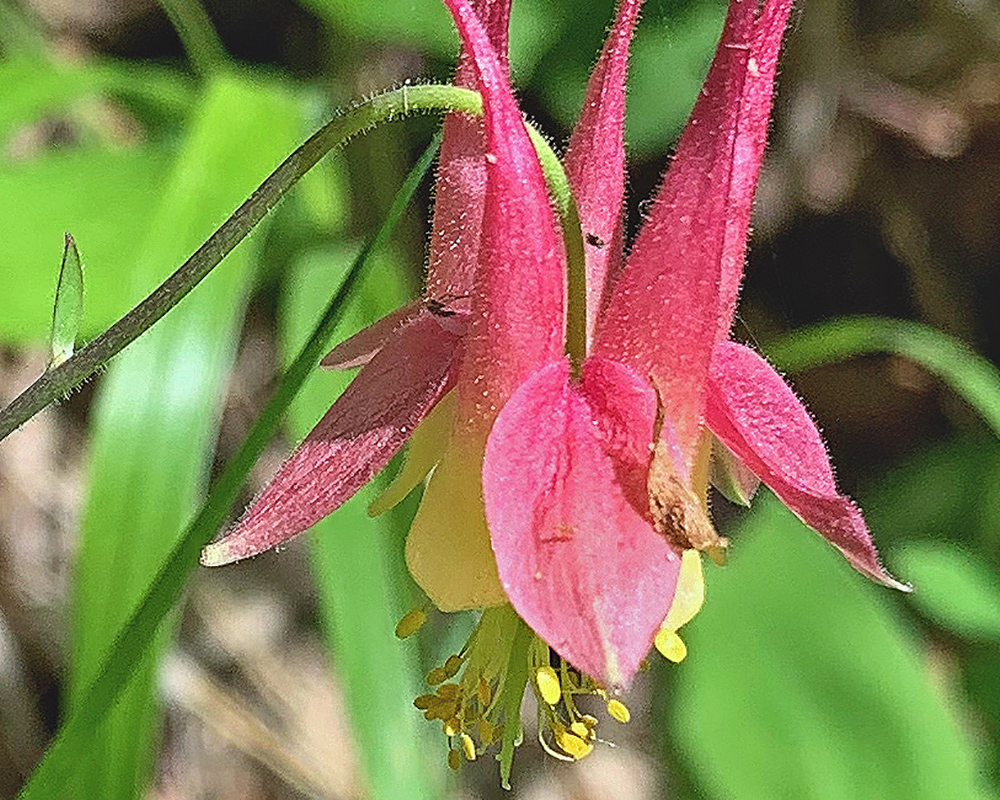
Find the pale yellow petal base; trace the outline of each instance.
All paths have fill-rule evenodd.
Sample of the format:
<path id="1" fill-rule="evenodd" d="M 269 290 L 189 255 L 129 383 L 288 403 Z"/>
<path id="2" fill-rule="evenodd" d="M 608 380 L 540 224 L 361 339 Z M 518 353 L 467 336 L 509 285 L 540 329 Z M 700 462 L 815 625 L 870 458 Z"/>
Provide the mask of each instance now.
<path id="1" fill-rule="evenodd" d="M 418 584 L 440 610 L 447 612 L 500 605 L 508 601 L 500 583 L 485 516 L 481 475 L 484 444 L 478 447 L 466 439 L 461 449 L 451 444 L 433 473 L 425 491 L 406 543 L 406 560 L 411 573 Z"/>

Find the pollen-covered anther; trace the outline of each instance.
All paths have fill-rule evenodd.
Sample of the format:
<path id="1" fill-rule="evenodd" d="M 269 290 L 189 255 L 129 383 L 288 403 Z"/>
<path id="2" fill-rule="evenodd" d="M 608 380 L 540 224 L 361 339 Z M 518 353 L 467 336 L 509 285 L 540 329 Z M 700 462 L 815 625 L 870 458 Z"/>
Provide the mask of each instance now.
<path id="1" fill-rule="evenodd" d="M 453 771 L 457 771 L 461 765 L 461 756 L 459 750 L 455 749 L 450 749 L 448 753 L 447 760 L 448 765 Z"/>
<path id="2" fill-rule="evenodd" d="M 684 660 L 687 654 L 687 647 L 676 631 L 661 628 L 656 635 L 654 640 L 654 644 L 657 650 L 667 659 L 675 663 L 679 663 Z"/>
<path id="3" fill-rule="evenodd" d="M 485 708 L 490 705 L 491 696 L 491 692 L 489 684 L 484 678 L 480 678 L 477 688 L 477 696 L 481 705 Z"/>
<path id="4" fill-rule="evenodd" d="M 461 690 L 459 685 L 455 683 L 445 683 L 437 687 L 437 696 L 446 701 L 457 701 L 461 695 Z"/>
<path id="5" fill-rule="evenodd" d="M 452 717 L 443 723 L 443 731 L 446 736 L 451 737 L 457 736 L 461 732 L 462 724 L 460 719 L 456 717 Z"/>
<path id="6" fill-rule="evenodd" d="M 467 760 L 472 761 L 476 760 L 476 756 L 477 756 L 475 744 L 472 738 L 467 733 L 461 733 L 460 738 L 463 751 Z"/>
<path id="7" fill-rule="evenodd" d="M 411 610 L 400 619 L 395 628 L 395 634 L 397 638 L 404 639 L 416 633 L 424 624 L 427 618 L 427 614 L 425 608 L 416 608 Z"/>
<path id="8" fill-rule="evenodd" d="M 453 678 L 458 673 L 462 666 L 464 660 L 461 656 L 456 654 L 449 657 L 443 666 L 443 669 L 447 679 Z"/>
<path id="9" fill-rule="evenodd" d="M 561 726 L 554 726 L 553 733 L 556 742 L 561 749 L 575 760 L 580 760 L 589 754 L 593 749 L 593 745 L 577 734 Z"/>
<path id="10" fill-rule="evenodd" d="M 624 724 L 629 722 L 630 718 L 630 712 L 626 705 L 617 699 L 610 699 L 607 703 L 607 711 L 610 716 L 620 723 Z"/>
<path id="11" fill-rule="evenodd" d="M 559 702 L 562 695 L 562 691 L 559 678 L 553 668 L 547 664 L 538 668 L 535 675 L 535 682 L 538 688 L 542 698 L 549 706 L 554 706 Z"/>
<path id="12" fill-rule="evenodd" d="M 432 686 L 442 683 L 448 679 L 448 675 L 444 667 L 435 667 L 429 671 L 426 677 L 427 683 Z"/>
<path id="13" fill-rule="evenodd" d="M 494 740 L 496 735 L 495 730 L 489 721 L 482 717 L 477 720 L 477 730 L 480 741 L 484 747 L 488 747 Z"/>

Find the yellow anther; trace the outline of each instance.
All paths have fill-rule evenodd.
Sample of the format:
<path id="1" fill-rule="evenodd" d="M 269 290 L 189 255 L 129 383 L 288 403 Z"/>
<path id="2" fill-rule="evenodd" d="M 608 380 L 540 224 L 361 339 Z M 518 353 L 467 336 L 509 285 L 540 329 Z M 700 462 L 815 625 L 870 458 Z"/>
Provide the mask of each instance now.
<path id="1" fill-rule="evenodd" d="M 461 757 L 459 751 L 455 749 L 450 749 L 447 758 L 448 765 L 453 771 L 457 771 L 461 765 Z"/>
<path id="2" fill-rule="evenodd" d="M 477 723 L 479 739 L 484 747 L 488 747 L 494 740 L 495 730 L 489 721 L 481 717 Z"/>
<path id="3" fill-rule="evenodd" d="M 553 731 L 556 742 L 562 750 L 576 760 L 581 759 L 587 755 L 593 750 L 593 746 L 580 737 L 560 727 Z"/>
<path id="4" fill-rule="evenodd" d="M 626 705 L 617 699 L 610 699 L 607 704 L 607 711 L 609 715 L 622 724 L 629 722 L 630 718 L 630 712 Z"/>
<path id="5" fill-rule="evenodd" d="M 451 655 L 446 661 L 443 667 L 444 671 L 449 679 L 455 676 L 461 668 L 464 660 L 460 655 Z"/>
<path id="6" fill-rule="evenodd" d="M 426 611 L 422 608 L 415 608 L 410 611 L 400 619 L 395 628 L 395 635 L 401 639 L 407 638 L 415 633 L 422 627 L 426 620 L 427 616 Z"/>
<path id="7" fill-rule="evenodd" d="M 443 723 L 443 730 L 446 736 L 452 737 L 458 735 L 461 731 L 462 724 L 460 719 L 456 717 L 452 717 Z"/>
<path id="8" fill-rule="evenodd" d="M 426 679 L 428 684 L 433 686 L 442 683 L 449 678 L 443 667 L 437 667 L 428 672 Z"/>
<path id="9" fill-rule="evenodd" d="M 480 703 L 484 708 L 488 706 L 491 698 L 491 692 L 489 684 L 484 678 L 481 677 L 477 688 L 477 693 Z"/>
<path id="10" fill-rule="evenodd" d="M 452 683 L 446 683 L 437 687 L 437 696 L 444 700 L 451 701 L 457 700 L 460 695 L 460 688 L 458 684 Z"/>
<path id="11" fill-rule="evenodd" d="M 439 698 L 435 697 L 434 701 L 424 713 L 425 719 L 431 720 L 436 719 L 447 720 L 456 715 L 457 709 L 457 703 L 453 701 L 446 701 Z"/>
<path id="12" fill-rule="evenodd" d="M 595 729 L 598 723 L 597 718 L 592 716 L 593 715 L 585 714 L 580 716 L 580 721 L 585 725 L 591 730 Z"/>
<path id="13" fill-rule="evenodd" d="M 676 631 L 661 628 L 656 635 L 654 640 L 655 648 L 666 658 L 675 663 L 683 661 L 687 654 L 687 647 Z"/>
<path id="14" fill-rule="evenodd" d="M 413 703 L 417 709 L 425 711 L 431 707 L 438 699 L 436 695 L 427 694 L 418 696 Z"/>
<path id="15" fill-rule="evenodd" d="M 461 736 L 462 747 L 467 760 L 472 761 L 476 760 L 476 750 L 475 745 L 471 737 L 467 733 L 462 733 Z"/>
<path id="16" fill-rule="evenodd" d="M 553 706 L 557 704 L 561 697 L 561 689 L 558 677 L 554 669 L 550 666 L 546 665 L 538 668 L 535 676 L 535 680 L 543 699 L 548 705 Z"/>
<path id="17" fill-rule="evenodd" d="M 585 741 L 589 740 L 593 730 L 586 725 L 586 724 L 581 721 L 576 721 L 570 725 L 570 732 L 571 732 Z"/>

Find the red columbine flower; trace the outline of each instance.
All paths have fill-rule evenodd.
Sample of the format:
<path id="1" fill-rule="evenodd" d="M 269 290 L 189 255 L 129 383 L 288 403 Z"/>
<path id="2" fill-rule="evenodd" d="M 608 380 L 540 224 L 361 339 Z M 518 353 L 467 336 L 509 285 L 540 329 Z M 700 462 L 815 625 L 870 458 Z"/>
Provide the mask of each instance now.
<path id="1" fill-rule="evenodd" d="M 466 0 L 447 0 L 465 48 L 459 80 L 474 79 L 485 103 L 482 132 L 468 119 L 452 118 L 449 131 L 459 155 L 445 146 L 435 215 L 429 295 L 338 347 L 324 363 L 345 366 L 371 360 L 226 539 L 206 549 L 204 563 L 223 563 L 258 552 L 294 535 L 334 509 L 382 467 L 414 430 L 408 462 L 378 508 L 386 507 L 433 470 L 407 542 L 408 565 L 419 583 L 441 610 L 491 606 L 466 649 L 431 674 L 433 684 L 463 675 L 416 702 L 429 718 L 439 718 L 469 757 L 495 737 L 502 717 L 510 736 L 521 694 L 508 691 L 511 675 L 533 678 L 544 727 L 564 758 L 586 755 L 594 738 L 592 718 L 577 713 L 572 696 L 588 692 L 603 695 L 628 683 L 653 644 L 675 661 L 686 653 L 676 630 L 697 612 L 702 598 L 700 551 L 720 559 L 727 543 L 713 529 L 705 501 L 709 480 L 746 502 L 761 479 L 801 518 L 835 545 L 858 570 L 887 585 L 905 589 L 882 569 L 859 510 L 836 487 L 824 445 L 807 412 L 779 375 L 754 351 L 728 339 L 742 274 L 752 200 L 765 144 L 776 64 L 792 0 L 733 0 L 713 64 L 654 204 L 626 258 L 622 234 L 624 89 L 629 45 L 641 0 L 624 0 L 589 85 L 583 112 L 567 152 L 566 167 L 586 240 L 586 291 L 567 291 L 566 249 L 538 162 L 508 81 L 504 62 L 507 3 L 482 0 L 476 9 Z M 535 634 L 523 637 L 507 601 Z M 612 699 L 608 711 L 623 721 L 628 711 Z"/>

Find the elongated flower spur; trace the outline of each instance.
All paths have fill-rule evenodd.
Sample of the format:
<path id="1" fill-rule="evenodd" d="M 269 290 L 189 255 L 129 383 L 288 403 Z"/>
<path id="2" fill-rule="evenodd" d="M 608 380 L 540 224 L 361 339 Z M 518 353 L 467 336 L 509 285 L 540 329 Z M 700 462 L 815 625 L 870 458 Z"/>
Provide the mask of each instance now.
<path id="1" fill-rule="evenodd" d="M 520 729 L 518 710 L 526 682 L 539 698 L 541 742 L 556 757 L 576 760 L 592 750 L 597 720 L 577 709 L 578 694 L 600 695 L 614 719 L 627 721 L 628 709 L 613 695 L 628 685 L 653 645 L 671 661 L 687 654 L 677 630 L 695 615 L 703 600 L 701 553 L 721 562 L 728 542 L 714 530 L 705 499 L 710 481 L 731 498 L 746 504 L 761 481 L 865 575 L 888 586 L 906 590 L 882 568 L 859 509 L 837 490 L 823 441 L 802 403 L 762 356 L 729 338 L 743 268 L 753 196 L 765 145 L 777 60 L 792 0 L 732 0 L 712 67 L 647 218 L 626 256 L 623 229 L 625 84 L 629 45 L 642 0 L 623 0 L 595 69 L 564 162 L 582 230 L 564 233 L 555 218 L 543 174 L 507 78 L 506 37 L 510 0 L 446 0 L 463 43 L 456 82 L 479 90 L 485 106 L 482 121 L 454 114 L 445 123 L 426 295 L 338 346 L 322 363 L 335 368 L 362 366 L 357 377 L 230 532 L 203 552 L 203 564 L 218 565 L 254 555 L 294 536 L 337 508 L 410 443 L 406 465 L 372 510 L 382 511 L 428 479 L 407 543 L 407 561 L 417 582 L 440 609 L 485 608 L 479 625 L 466 647 L 427 677 L 435 691 L 417 698 L 416 706 L 445 727 L 452 766 L 500 740 L 505 776 Z M 421 610 L 402 619 L 397 633 L 410 634 L 424 617 Z M 574 263 L 572 236 L 581 236 L 583 262 Z"/>

